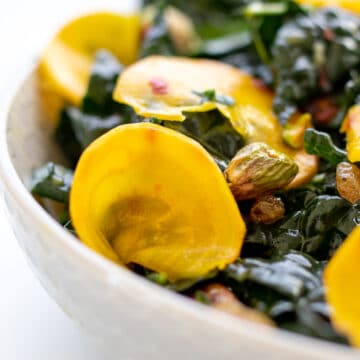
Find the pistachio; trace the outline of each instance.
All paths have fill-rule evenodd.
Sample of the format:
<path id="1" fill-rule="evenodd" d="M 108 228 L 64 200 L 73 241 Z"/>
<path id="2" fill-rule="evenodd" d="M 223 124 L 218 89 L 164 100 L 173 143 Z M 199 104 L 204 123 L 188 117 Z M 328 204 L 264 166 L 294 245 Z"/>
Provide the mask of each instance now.
<path id="1" fill-rule="evenodd" d="M 248 307 L 243 304 L 235 297 L 233 293 L 224 286 L 220 284 L 216 283 L 207 286 L 204 288 L 196 292 L 195 297 L 199 299 L 200 301 L 209 305 L 214 308 L 232 315 L 254 322 L 269 326 L 274 326 L 274 324 L 268 317 L 261 313 Z"/>
<path id="2" fill-rule="evenodd" d="M 354 204 L 355 203 L 360 200 L 360 169 L 355 165 L 347 162 L 343 162 L 338 164 L 336 172 L 336 183 L 337 189 L 341 197 Z"/>
<path id="3" fill-rule="evenodd" d="M 251 221 L 257 224 L 264 224 L 269 225 L 274 223 L 283 218 L 285 213 L 285 208 L 284 204 L 280 198 L 270 194 L 268 194 L 258 198 L 257 198 L 250 211 L 250 217 Z"/>
<path id="4" fill-rule="evenodd" d="M 247 145 L 239 151 L 231 161 L 224 173 L 234 197 L 238 200 L 243 200 L 256 198 L 264 194 L 284 187 L 290 183 L 296 176 L 299 169 L 297 164 L 291 158 L 284 154 L 275 150 L 266 144 L 258 142 Z"/>

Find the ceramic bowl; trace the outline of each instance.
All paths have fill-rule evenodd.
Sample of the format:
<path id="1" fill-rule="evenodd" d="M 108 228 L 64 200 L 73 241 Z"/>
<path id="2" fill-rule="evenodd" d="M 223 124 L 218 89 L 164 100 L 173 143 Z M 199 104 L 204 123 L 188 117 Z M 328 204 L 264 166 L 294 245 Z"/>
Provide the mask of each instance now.
<path id="1" fill-rule="evenodd" d="M 44 112 L 38 91 L 36 73 L 32 72 L 17 91 L 7 113 L 1 112 L 0 148 L 1 160 L 0 174 L 3 185 L 5 203 L 14 232 L 33 269 L 43 286 L 68 315 L 82 326 L 84 330 L 100 339 L 118 359 L 151 360 L 178 360 L 189 359 L 205 360 L 255 359 L 280 360 L 357 359 L 360 353 L 348 348 L 300 336 L 250 323 L 212 309 L 164 289 L 111 262 L 89 249 L 61 227 L 33 198 L 27 188 L 31 170 L 49 160 L 60 160 L 59 151 L 51 140 L 53 126 Z"/>

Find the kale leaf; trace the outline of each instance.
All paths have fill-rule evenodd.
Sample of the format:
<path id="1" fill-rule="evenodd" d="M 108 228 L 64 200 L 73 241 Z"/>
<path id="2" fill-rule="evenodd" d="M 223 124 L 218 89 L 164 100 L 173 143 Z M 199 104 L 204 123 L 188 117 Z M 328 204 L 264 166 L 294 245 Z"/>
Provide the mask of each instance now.
<path id="1" fill-rule="evenodd" d="M 345 343 L 345 339 L 338 335 L 332 327 L 329 318 L 329 310 L 324 298 L 324 289 L 322 281 L 322 273 L 326 262 L 320 262 L 305 254 L 297 251 L 290 251 L 281 255 L 277 255 L 269 260 L 254 258 L 239 259 L 234 263 L 228 266 L 223 272 L 224 282 L 237 296 L 244 303 L 264 313 L 271 318 L 282 328 L 328 340 Z"/>
<path id="2" fill-rule="evenodd" d="M 76 164 L 82 152 L 88 145 L 99 137 L 115 127 L 120 125 L 139 121 L 139 119 L 124 107 L 125 111 L 106 116 L 88 114 L 77 108 L 69 106 L 65 108 L 62 112 L 59 124 L 55 134 L 56 141 L 60 146 L 63 152 L 72 166 L 75 167 Z"/>
<path id="3" fill-rule="evenodd" d="M 223 62 L 231 65 L 238 68 L 247 73 L 253 76 L 262 80 L 267 86 L 272 87 L 274 82 L 273 78 L 273 74 L 270 68 L 262 62 L 257 53 L 256 50 L 251 47 L 247 47 L 241 51 L 226 55 L 218 59 Z"/>
<path id="4" fill-rule="evenodd" d="M 34 170 L 32 176 L 30 187 L 32 194 L 36 195 L 56 201 L 61 203 L 68 204 L 69 200 L 69 195 L 73 177 L 73 171 L 62 166 L 50 162 L 45 165 L 41 167 Z"/>
<path id="5" fill-rule="evenodd" d="M 186 2 L 178 0 L 170 0 L 165 2 L 167 6 L 174 6 L 189 16 L 193 22 L 198 33 L 203 41 L 201 46 L 197 55 L 204 57 L 219 57 L 231 54 L 250 46 L 254 43 L 258 49 L 260 42 L 265 45 L 266 51 L 269 50 L 278 28 L 283 24 L 285 19 L 299 13 L 304 11 L 294 0 L 264 0 L 255 2 L 250 0 L 201 0 L 190 2 Z M 157 34 L 157 37 L 152 35 L 150 38 L 156 38 L 156 42 L 159 45 L 153 48 L 150 53 L 169 54 L 173 54 L 174 52 L 166 27 L 159 22 Z M 144 6 L 151 5 L 159 6 L 159 2 L 155 0 L 149 0 L 144 2 Z"/>
<path id="6" fill-rule="evenodd" d="M 272 1 L 266 0 L 268 1 L 249 1 L 247 5 L 242 10 L 242 14 L 247 21 L 249 30 L 254 46 L 259 57 L 264 64 L 270 65 L 271 61 L 271 57 L 270 50 L 273 44 L 278 31 L 287 19 L 293 18 L 296 15 L 305 13 L 302 7 L 298 5 L 295 1 L 290 0 Z"/>
<path id="7" fill-rule="evenodd" d="M 210 89 L 201 92 L 197 91 L 193 91 L 194 94 L 200 97 L 201 101 L 201 103 L 211 102 L 215 102 L 224 105 L 228 106 L 232 106 L 235 105 L 235 101 L 232 97 L 224 95 L 218 94 L 217 94 L 215 89 Z"/>
<path id="8" fill-rule="evenodd" d="M 234 157 L 238 150 L 244 146 L 244 139 L 233 127 L 229 120 L 225 117 L 217 110 L 201 113 L 186 113 L 186 120 L 182 122 L 166 121 L 159 122 L 160 124 L 184 134 L 199 142 L 212 156 L 222 170 L 226 168 L 230 160 Z"/>
<path id="9" fill-rule="evenodd" d="M 151 25 L 149 29 L 146 29 L 144 38 L 142 42 L 140 53 L 141 58 L 151 55 L 158 54 L 166 56 L 174 55 L 176 54 L 176 50 L 172 41 L 170 33 L 165 19 L 166 1 L 155 1 L 155 9 L 156 13 Z"/>
<path id="10" fill-rule="evenodd" d="M 82 111 L 85 113 L 105 115 L 105 114 L 109 114 L 116 110 L 117 105 L 112 98 L 115 84 L 119 75 L 123 69 L 123 67 L 113 55 L 107 51 L 103 50 L 99 50 L 96 54 L 94 64 L 92 68 L 91 75 L 89 80 L 87 92 L 83 100 L 82 107 Z"/>
<path id="11" fill-rule="evenodd" d="M 312 97 L 320 94 L 329 93 L 337 89 L 340 84 L 347 81 L 350 71 L 358 69 L 360 65 L 360 18 L 340 9 L 324 8 L 309 14 L 299 16 L 289 21 L 278 31 L 272 51 L 273 55 L 273 67 L 277 78 L 276 95 L 274 102 L 274 109 L 282 123 L 286 123 L 289 118 L 296 112 L 299 107 Z"/>
<path id="12" fill-rule="evenodd" d="M 313 191 L 305 189 L 297 189 L 281 195 L 286 207 L 286 216 L 280 221 L 270 226 L 262 225 L 249 224 L 244 246 L 244 255 L 256 253 L 259 256 L 267 257 L 276 253 L 283 254 L 291 250 L 298 250 L 311 255 L 320 260 L 328 260 L 334 253 L 355 226 L 360 224 L 360 204 L 358 203 L 353 205 L 337 195 L 319 194 Z M 334 188 L 333 193 L 337 192 Z"/>
<path id="13" fill-rule="evenodd" d="M 97 138 L 118 125 L 139 121 L 137 117 L 132 109 L 125 105 L 119 104 L 113 101 L 112 96 L 117 79 L 123 68 L 122 66 L 112 54 L 101 49 L 96 55 L 89 81 L 87 92 L 80 108 L 69 106 L 65 107 L 61 113 L 59 123 L 55 133 L 55 138 L 72 167 L 74 168 L 83 150 L 93 141 Z"/>
<path id="14" fill-rule="evenodd" d="M 55 131 L 54 137 L 56 142 L 59 146 L 62 152 L 65 156 L 71 168 L 75 168 L 78 160 L 82 152 L 82 148 L 81 145 L 77 139 L 73 129 L 72 123 L 72 119 L 70 114 L 72 107 L 65 107 L 61 112 L 59 122 L 57 127 Z"/>
<path id="15" fill-rule="evenodd" d="M 346 116 L 350 107 L 356 103 L 360 103 L 360 70 L 358 71 L 353 71 L 350 73 L 351 77 L 349 81 L 345 84 L 344 93 L 340 97 L 340 109 L 336 117 L 331 124 L 332 128 L 339 128 Z"/>
<path id="16" fill-rule="evenodd" d="M 332 165 L 336 165 L 341 162 L 347 161 L 347 152 L 337 147 L 333 142 L 329 134 L 325 132 L 321 132 L 314 129 L 307 129 L 304 137 L 305 149 L 309 154 L 316 155 L 332 164 Z"/>
<path id="17" fill-rule="evenodd" d="M 237 10 L 246 3 L 246 0 L 199 0 L 190 2 L 186 2 L 181 0 L 167 0 L 166 4 L 176 7 L 191 17 L 199 29 L 214 25 L 210 28 L 215 28 L 221 25 L 226 25 L 226 22 L 230 23 L 233 18 L 238 18 Z M 157 4 L 157 0 L 145 0 L 144 3 L 145 6 Z M 222 28 L 218 28 L 218 31 L 222 32 Z"/>
<path id="18" fill-rule="evenodd" d="M 74 133 L 76 139 L 81 146 L 82 150 L 86 148 L 89 144 L 99 137 L 115 127 L 122 124 L 124 122 L 121 116 L 117 114 L 114 114 L 107 117 L 102 117 L 94 115 L 89 115 L 74 107 L 69 107 L 66 109 L 66 113 L 69 118 L 71 122 L 71 126 Z"/>

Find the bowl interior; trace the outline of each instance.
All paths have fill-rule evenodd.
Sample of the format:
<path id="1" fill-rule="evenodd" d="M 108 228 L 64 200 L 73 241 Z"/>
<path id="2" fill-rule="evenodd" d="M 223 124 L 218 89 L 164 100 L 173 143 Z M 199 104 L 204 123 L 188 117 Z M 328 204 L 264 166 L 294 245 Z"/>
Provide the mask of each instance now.
<path id="1" fill-rule="evenodd" d="M 8 116 L 7 132 L 6 136 L 9 153 L 13 164 L 17 172 L 23 183 L 27 186 L 29 181 L 32 170 L 48 161 L 52 161 L 64 164 L 64 159 L 53 139 L 53 134 L 55 127 L 56 121 L 54 116 L 51 112 L 51 108 L 55 109 L 55 106 L 51 107 L 47 107 L 47 100 L 39 95 L 41 91 L 36 71 L 34 70 L 23 84 L 16 96 Z M 53 97 L 49 100 L 54 103 L 59 100 Z"/>

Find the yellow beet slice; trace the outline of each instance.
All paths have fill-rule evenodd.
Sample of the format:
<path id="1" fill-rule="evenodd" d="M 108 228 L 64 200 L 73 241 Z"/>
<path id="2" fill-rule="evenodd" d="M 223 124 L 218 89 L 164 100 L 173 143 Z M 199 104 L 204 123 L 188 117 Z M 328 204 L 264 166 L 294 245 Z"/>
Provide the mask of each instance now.
<path id="1" fill-rule="evenodd" d="M 81 17 L 74 20 L 61 29 L 45 50 L 42 55 L 39 68 L 42 81 L 47 88 L 59 94 L 66 100 L 76 105 L 80 103 L 86 91 L 91 67 L 94 59 L 94 53 L 100 49 L 110 50 L 125 66 L 136 60 L 139 47 L 140 27 L 140 21 L 138 15 L 121 15 L 114 13 L 96 13 Z"/>
<path id="2" fill-rule="evenodd" d="M 360 4 L 359 0 L 296 0 L 299 4 L 312 6 L 319 7 L 333 6 L 341 8 L 352 12 L 358 14 L 360 14 Z"/>
<path id="3" fill-rule="evenodd" d="M 215 89 L 223 95 L 229 95 L 243 79 L 241 75 L 235 68 L 218 62 L 207 60 L 195 60 L 183 57 L 151 56 L 136 63 L 123 72 L 114 93 L 114 100 L 131 105 L 138 114 L 147 117 L 157 117 L 158 119 L 180 121 L 186 120 L 182 112 L 197 112 L 208 111 L 216 108 L 217 104 L 213 102 L 207 102 L 201 103 L 199 96 L 195 95 L 192 91 L 201 91 L 211 89 Z"/>
<path id="4" fill-rule="evenodd" d="M 107 133 L 91 144 L 82 155 L 76 169 L 70 199 L 70 211 L 73 224 L 81 240 L 90 247 L 113 261 L 124 264 L 132 262 L 140 264 L 155 271 L 166 273 L 171 281 L 202 276 L 215 268 L 223 268 L 238 257 L 245 233 L 245 226 L 235 201 L 221 172 L 211 157 L 198 143 L 175 131 L 153 124 L 141 123 L 120 126 Z"/>
<path id="5" fill-rule="evenodd" d="M 118 81 L 114 94 L 114 100 L 132 106 L 139 115 L 166 120 L 181 121 L 185 119 L 184 112 L 202 112 L 217 109 L 229 119 L 234 127 L 249 142 L 265 142 L 277 150 L 285 153 L 295 159 L 301 169 L 291 186 L 297 186 L 307 182 L 317 173 L 317 158 L 306 153 L 303 149 L 295 150 L 285 144 L 282 138 L 282 129 L 272 109 L 273 93 L 247 74 L 229 65 L 216 61 L 201 59 L 193 59 L 177 57 L 151 56 L 132 65 L 123 72 Z M 193 91 L 202 92 L 213 88 L 218 95 L 224 95 L 232 97 L 235 101 L 235 106 L 228 106 L 211 101 L 203 102 Z"/>
<path id="6" fill-rule="evenodd" d="M 326 294 L 327 300 L 332 308 L 332 320 L 337 329 L 348 336 L 353 345 L 360 347 L 360 276 L 359 278 L 360 266 L 359 258 L 360 250 L 360 226 L 357 226 L 352 232 L 330 261 L 324 273 L 324 280 L 326 288 Z"/>
<path id="7" fill-rule="evenodd" d="M 347 141 L 347 146 L 346 148 L 348 153 L 348 157 L 351 162 L 360 162 L 360 105 L 354 105 L 349 111 L 344 121 L 340 131 L 346 133 Z"/>

